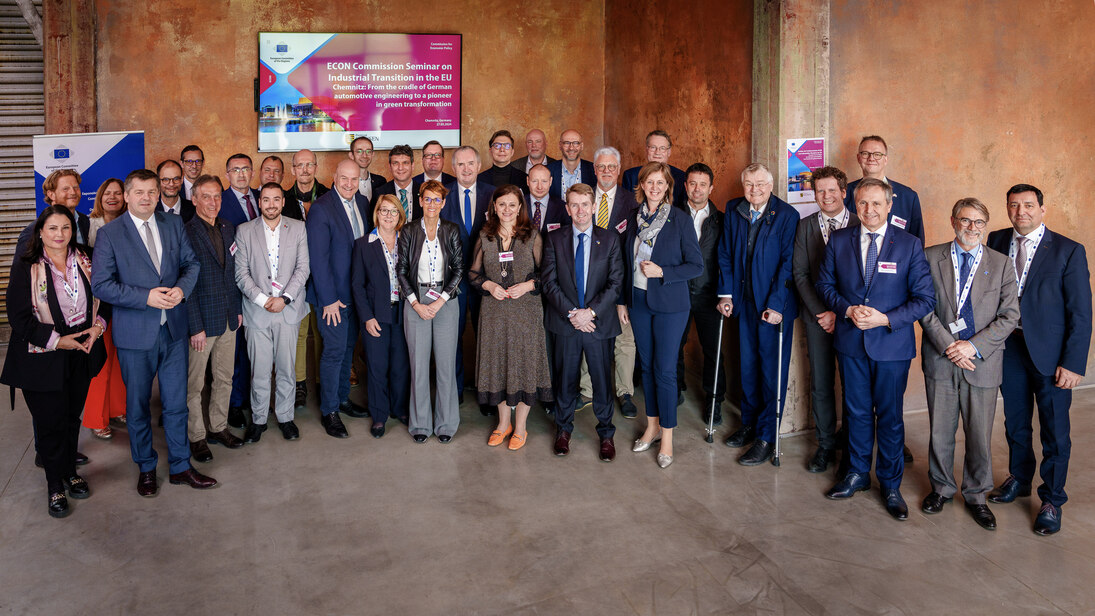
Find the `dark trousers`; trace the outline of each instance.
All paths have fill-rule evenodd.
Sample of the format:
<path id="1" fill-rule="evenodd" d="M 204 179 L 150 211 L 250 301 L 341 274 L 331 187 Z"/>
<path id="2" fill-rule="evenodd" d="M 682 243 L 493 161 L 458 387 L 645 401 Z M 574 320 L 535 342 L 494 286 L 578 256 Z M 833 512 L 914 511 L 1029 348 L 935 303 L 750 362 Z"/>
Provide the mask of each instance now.
<path id="1" fill-rule="evenodd" d="M 465 281 L 460 284 L 457 299 L 459 310 L 459 318 L 458 336 L 456 352 L 456 386 L 458 392 L 462 392 L 465 385 L 463 349 L 463 338 L 469 315 L 476 337 L 478 333 L 479 314 L 482 298 L 478 293 L 471 291 L 469 283 Z"/>
<path id="2" fill-rule="evenodd" d="M 1042 501 L 1061 507 L 1068 500 L 1064 489 L 1071 449 L 1069 412 L 1072 399 L 1072 391 L 1056 387 L 1054 375 L 1041 375 L 1031 360 L 1021 330 L 1010 336 L 1006 343 L 1003 356 L 1003 380 L 1000 389 L 1003 396 L 1006 438 L 1009 448 L 1009 471 L 1021 484 L 1031 484 L 1035 469 L 1035 456 L 1033 445 L 1032 418 L 1036 401 L 1039 421 L 1042 450 L 1042 461 L 1038 471 L 1043 482 L 1038 488 L 1038 494 Z"/>
<path id="3" fill-rule="evenodd" d="M 681 340 L 677 366 L 678 387 L 683 387 L 685 376 L 684 354 L 689 331 L 694 322 L 703 357 L 702 386 L 707 398 L 714 396 L 718 402 L 722 402 L 726 392 L 725 361 L 719 361 L 718 375 L 715 370 L 716 358 L 719 353 L 719 323 L 722 317 L 715 309 L 717 301 L 694 301 Z"/>
<path id="4" fill-rule="evenodd" d="M 634 288 L 632 305 L 629 310 L 630 319 L 635 338 L 637 353 L 641 369 L 645 404 L 647 417 L 658 417 L 661 428 L 674 428 L 677 424 L 676 404 L 678 395 L 676 365 L 681 338 L 688 322 L 689 312 L 664 313 L 652 311 L 647 304 L 645 290 Z"/>
<path id="5" fill-rule="evenodd" d="M 361 327 L 361 336 L 367 358 L 368 390 L 368 405 L 374 423 L 384 423 L 390 416 L 407 418 L 408 410 L 410 375 L 410 363 L 407 345 L 402 323 L 402 302 L 391 306 L 391 318 L 394 322 L 390 324 L 382 323 L 379 337 L 374 337 Z"/>
<path id="6" fill-rule="evenodd" d="M 236 331 L 236 343 L 231 396 L 229 406 L 234 407 L 246 407 L 250 406 L 251 372 L 250 362 L 247 352 L 247 346 L 244 327 L 240 326 Z"/>
<path id="7" fill-rule="evenodd" d="M 127 409 L 127 430 L 130 442 L 132 458 L 142 472 L 154 471 L 159 458 L 154 448 L 151 426 L 150 405 L 152 381 L 158 376 L 165 436 L 168 448 L 169 472 L 175 475 L 191 468 L 187 424 L 188 339 L 184 336 L 172 342 L 168 326 L 163 324 L 153 348 L 147 350 L 117 349 L 120 367 L 126 387 Z"/>
<path id="8" fill-rule="evenodd" d="M 63 385 L 62 390 L 43 392 L 23 390 L 24 399 L 32 416 L 36 449 L 42 460 L 46 476 L 47 486 L 50 492 L 64 491 L 63 479 L 76 475 L 75 460 L 82 412 L 91 380 L 85 377 L 70 377 Z M 79 353 L 82 357 L 71 357 L 66 360 L 71 364 L 80 364 L 76 370 L 70 370 L 69 374 L 87 374 L 86 356 L 80 351 L 53 351 L 68 354 Z"/>
<path id="9" fill-rule="evenodd" d="M 358 334 L 358 324 L 352 307 L 339 308 L 341 320 L 337 325 L 328 325 L 322 314 L 322 308 L 317 317 L 319 330 L 323 344 L 319 365 L 320 383 L 320 412 L 325 416 L 338 411 L 340 403 L 349 399 L 350 387 L 350 375 L 354 350 Z"/>
<path id="10" fill-rule="evenodd" d="M 756 428 L 758 439 L 771 443 L 775 441 L 777 430 L 777 397 L 785 396 L 793 335 L 794 320 L 785 318 L 782 323 L 783 333 L 782 365 L 776 366 L 779 359 L 779 325 L 773 325 L 762 320 L 752 301 L 744 299 L 738 309 L 738 321 L 742 387 L 742 425 Z M 777 369 L 783 373 L 779 384 L 783 391 L 777 391 Z"/>
<path id="11" fill-rule="evenodd" d="M 895 489 L 900 487 L 903 474 L 904 456 L 903 396 L 906 389 L 910 361 L 876 361 L 866 357 L 857 358 L 838 353 L 838 362 L 846 407 L 845 419 L 848 430 L 848 447 L 849 471 L 864 474 L 869 473 L 876 437 L 878 450 L 876 473 L 880 486 L 884 489 Z"/>
<path id="12" fill-rule="evenodd" d="M 573 432 L 573 421 L 578 398 L 581 360 L 584 353 L 589 372 L 593 391 L 593 410 L 598 420 L 597 431 L 600 438 L 613 438 L 615 430 L 612 420 L 614 409 L 612 382 L 612 368 L 614 339 L 597 339 L 592 334 L 575 331 L 572 335 L 554 335 L 554 351 L 552 356 L 554 367 L 555 422 L 559 430 L 568 433 Z"/>
<path id="13" fill-rule="evenodd" d="M 836 404 L 835 391 L 836 369 L 835 353 L 833 345 L 833 335 L 824 331 L 812 315 L 803 313 L 810 370 L 810 392 L 818 446 L 825 449 L 834 449 L 837 443 L 836 430 Z"/>

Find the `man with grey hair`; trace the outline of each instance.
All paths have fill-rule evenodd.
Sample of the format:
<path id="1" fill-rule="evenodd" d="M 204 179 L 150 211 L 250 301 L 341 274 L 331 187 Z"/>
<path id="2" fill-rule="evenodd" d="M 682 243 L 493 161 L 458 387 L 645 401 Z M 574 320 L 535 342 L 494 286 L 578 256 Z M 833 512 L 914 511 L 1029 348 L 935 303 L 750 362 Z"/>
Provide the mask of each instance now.
<path id="1" fill-rule="evenodd" d="M 547 166 L 556 160 L 546 154 L 546 134 L 541 130 L 537 128 L 531 130 L 527 133 L 525 142 L 527 155 L 513 160 L 510 164 L 528 174 L 534 166 L 539 165 Z"/>
<path id="2" fill-rule="evenodd" d="M 674 195 L 673 204 L 682 208 L 686 207 L 687 196 L 685 186 L 687 182 L 687 177 L 684 171 L 668 163 L 672 150 L 672 143 L 667 131 L 656 129 L 647 134 L 645 143 L 646 161 L 663 163 L 669 165 L 674 184 Z M 631 168 L 623 173 L 622 187 L 629 192 L 633 192 L 637 188 L 639 172 L 643 165 L 639 165 Z"/>

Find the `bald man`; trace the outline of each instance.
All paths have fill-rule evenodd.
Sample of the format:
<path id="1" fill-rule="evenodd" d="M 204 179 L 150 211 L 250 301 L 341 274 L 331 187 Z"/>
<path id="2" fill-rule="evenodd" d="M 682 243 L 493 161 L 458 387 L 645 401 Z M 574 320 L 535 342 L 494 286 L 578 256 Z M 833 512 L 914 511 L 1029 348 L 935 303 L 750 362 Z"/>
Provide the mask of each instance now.
<path id="1" fill-rule="evenodd" d="M 511 162 L 511 166 L 515 167 L 529 174 L 534 166 L 538 164 L 547 166 L 557 160 L 546 155 L 547 144 L 546 139 L 546 134 L 541 130 L 537 128 L 529 131 L 526 136 L 525 143 L 527 155 L 516 159 Z"/>
<path id="2" fill-rule="evenodd" d="M 552 183 L 550 194 L 564 201 L 567 190 L 575 184 L 581 183 L 592 187 L 596 186 L 597 182 L 593 163 L 580 157 L 584 146 L 581 134 L 573 129 L 567 129 L 560 135 L 559 146 L 562 156 L 561 160 L 550 163 L 548 167 L 552 175 Z"/>

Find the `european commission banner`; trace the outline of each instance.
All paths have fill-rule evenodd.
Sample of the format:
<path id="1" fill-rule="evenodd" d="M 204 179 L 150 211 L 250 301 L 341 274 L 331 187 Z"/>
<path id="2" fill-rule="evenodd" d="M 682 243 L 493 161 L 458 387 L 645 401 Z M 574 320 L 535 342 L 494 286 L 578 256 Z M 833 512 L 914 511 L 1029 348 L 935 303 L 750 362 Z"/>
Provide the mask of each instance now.
<path id="1" fill-rule="evenodd" d="M 35 175 L 36 211 L 40 213 L 46 207 L 42 185 L 49 174 L 58 169 L 75 169 L 81 176 L 82 200 L 77 210 L 86 214 L 91 212 L 98 187 L 106 180 L 113 177 L 123 179 L 133 170 L 145 168 L 144 131 L 87 133 L 52 135 L 41 135 L 33 137 L 33 151 Z"/>

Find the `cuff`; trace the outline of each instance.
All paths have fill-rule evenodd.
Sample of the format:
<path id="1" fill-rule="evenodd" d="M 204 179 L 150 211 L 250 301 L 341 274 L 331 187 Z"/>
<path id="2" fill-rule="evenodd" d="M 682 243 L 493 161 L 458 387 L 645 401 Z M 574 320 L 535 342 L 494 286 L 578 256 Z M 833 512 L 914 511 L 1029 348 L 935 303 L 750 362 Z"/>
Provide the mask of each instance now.
<path id="1" fill-rule="evenodd" d="M 446 301 L 446 302 L 449 301 L 450 297 L 448 293 L 444 291 L 440 294 L 440 298 Z"/>
<path id="2" fill-rule="evenodd" d="M 733 298 L 732 294 L 721 294 L 717 296 L 721 299 L 722 298 L 726 298 L 731 299 Z"/>
<path id="3" fill-rule="evenodd" d="M 417 300 L 416 295 L 412 293 L 406 297 L 406 302 L 407 300 L 408 304 L 412 304 L 416 302 Z"/>
<path id="4" fill-rule="evenodd" d="M 265 307 L 266 302 L 271 298 L 263 293 L 259 293 L 253 301 L 256 304 L 261 307 Z"/>
<path id="5" fill-rule="evenodd" d="M 96 315 L 95 323 L 101 327 L 105 336 L 105 331 L 107 327 L 107 324 L 104 318 L 98 315 Z"/>
<path id="6" fill-rule="evenodd" d="M 56 350 L 61 337 L 55 329 L 51 334 L 48 342 L 45 348 L 49 350 Z"/>

